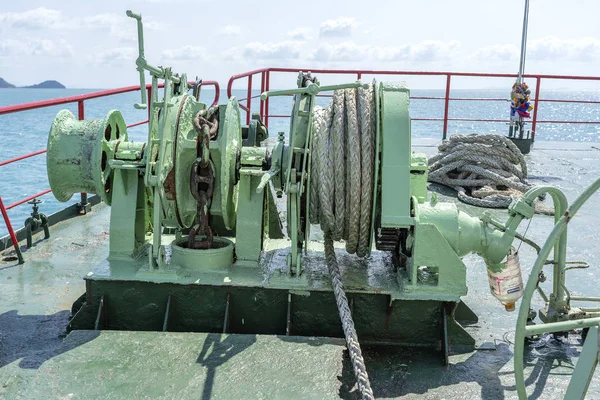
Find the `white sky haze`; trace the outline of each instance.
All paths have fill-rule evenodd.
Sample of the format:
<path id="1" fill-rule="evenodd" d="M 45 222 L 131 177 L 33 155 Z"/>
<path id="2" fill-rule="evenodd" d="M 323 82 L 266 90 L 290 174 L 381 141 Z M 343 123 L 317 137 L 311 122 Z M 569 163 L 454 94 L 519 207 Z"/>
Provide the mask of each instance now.
<path id="1" fill-rule="evenodd" d="M 224 88 L 230 75 L 263 67 L 324 68 L 490 72 L 517 73 L 524 0 L 480 1 L 455 0 L 387 1 L 375 0 L 313 1 L 292 2 L 285 0 L 244 1 L 141 0 L 125 1 L 28 0 L 13 1 L 0 0 L 0 77 L 16 85 L 34 84 L 47 79 L 56 79 L 68 87 L 83 88 L 106 88 L 136 84 L 138 79 L 135 64 L 137 53 L 135 21 L 124 16 L 127 9 L 141 13 L 144 21 L 146 58 L 153 65 L 172 65 L 175 71 L 187 72 L 189 78 L 199 77 L 219 81 Z M 531 0 L 526 72 L 534 73 L 600 76 L 600 0 Z M 440 87 L 440 78 L 415 78 L 412 87 Z M 273 84 L 278 87 L 295 85 L 295 77 L 290 76 Z M 456 86 L 481 87 L 482 82 L 459 81 Z"/>

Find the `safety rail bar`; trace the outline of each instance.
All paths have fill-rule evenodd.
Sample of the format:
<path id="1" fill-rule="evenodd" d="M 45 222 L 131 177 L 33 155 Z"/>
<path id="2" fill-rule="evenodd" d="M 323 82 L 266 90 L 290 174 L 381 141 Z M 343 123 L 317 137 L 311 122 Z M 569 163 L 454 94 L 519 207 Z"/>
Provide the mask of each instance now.
<path id="1" fill-rule="evenodd" d="M 78 107 L 78 119 L 83 121 L 85 114 L 85 108 L 84 101 L 104 97 L 125 93 L 132 92 L 140 90 L 140 86 L 130 86 L 87 93 L 79 95 L 65 97 L 0 107 L 0 115 L 8 114 L 47 107 L 66 104 L 77 103 Z M 38 193 L 18 201 L 12 204 L 5 206 L 0 195 L 0 210 L 12 242 L 18 257 L 19 265 L 24 262 L 18 243 L 17 238 L 9 217 L 7 211 L 15 207 L 51 192 L 51 189 L 47 189 Z M 0 162 L 0 167 L 32 157 L 46 153 L 46 149 L 30 153 Z M 214 86 L 215 94 L 211 107 L 217 105 L 220 97 L 220 87 L 218 82 L 206 80 L 202 82 L 202 86 Z M 148 123 L 149 119 L 127 125 L 127 129 Z M 81 193 L 81 205 L 87 204 L 87 193 Z M 147 83 L 146 87 L 148 98 L 151 98 L 152 85 Z M 193 85 L 196 83 L 192 81 L 188 85 Z M 150 117 L 150 107 L 148 110 L 148 117 Z M 160 88 L 164 87 L 164 84 L 159 84 Z"/>
<path id="2" fill-rule="evenodd" d="M 411 96 L 411 99 L 426 100 L 444 100 L 444 112 L 443 117 L 425 118 L 411 118 L 416 121 L 443 121 L 442 139 L 447 139 L 448 121 L 489 122 L 499 122 L 508 123 L 509 119 L 489 119 L 449 118 L 449 106 L 451 101 L 509 101 L 508 98 L 462 98 L 450 97 L 451 81 L 453 77 L 507 78 L 516 78 L 518 74 L 479 73 L 459 72 L 421 71 L 379 70 L 333 69 L 302 68 L 263 68 L 235 75 L 230 78 L 227 87 L 227 96 L 231 97 L 234 82 L 247 77 L 247 97 L 239 100 L 241 109 L 247 112 L 245 123 L 249 124 L 251 116 L 252 100 L 258 97 L 257 95 L 252 96 L 253 77 L 260 74 L 260 93 L 270 90 L 271 73 L 297 73 L 301 71 L 323 74 L 339 74 L 356 75 L 357 79 L 361 79 L 363 75 L 401 75 L 424 76 L 441 76 L 446 77 L 444 97 Z M 536 74 L 525 74 L 523 78 L 535 79 L 535 94 L 531 101 L 536 103 L 534 107 L 531 123 L 531 136 L 534 137 L 538 123 L 560 123 L 593 124 L 600 125 L 600 121 L 584 121 L 538 120 L 538 108 L 537 103 L 552 102 L 591 104 L 600 104 L 600 101 L 588 100 L 574 100 L 544 99 L 540 98 L 541 79 L 592 81 L 600 81 L 600 76 L 579 76 Z M 271 115 L 269 107 L 269 98 L 260 103 L 260 116 L 267 127 L 270 118 L 289 118 L 291 115 Z"/>

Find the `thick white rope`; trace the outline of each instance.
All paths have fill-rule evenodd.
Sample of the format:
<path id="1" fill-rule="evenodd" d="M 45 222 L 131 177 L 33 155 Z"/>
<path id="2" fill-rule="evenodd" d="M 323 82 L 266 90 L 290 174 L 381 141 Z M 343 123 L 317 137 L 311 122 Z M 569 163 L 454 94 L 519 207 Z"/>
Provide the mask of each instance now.
<path id="1" fill-rule="evenodd" d="M 522 197 L 524 193 L 534 186 L 527 181 L 527 166 L 523 155 L 513 142 L 504 136 L 492 134 L 473 134 L 469 135 L 453 135 L 438 147 L 439 153 L 429 159 L 429 181 L 442 184 L 453 188 L 457 191 L 459 200 L 477 206 L 491 208 L 507 208 L 513 200 Z M 536 202 L 535 209 L 537 213 L 554 215 L 553 208 Z"/>
<path id="2" fill-rule="evenodd" d="M 363 399 L 374 399 L 350 309 L 345 293 L 333 245 L 334 240 L 345 240 L 347 252 L 363 257 L 368 253 L 370 240 L 373 184 L 374 175 L 375 120 L 374 103 L 374 84 L 367 88 L 336 90 L 331 104 L 324 108 L 316 107 L 313 116 L 314 131 L 311 166 L 310 223 L 320 224 L 325 236 L 325 255 L 351 361 Z"/>

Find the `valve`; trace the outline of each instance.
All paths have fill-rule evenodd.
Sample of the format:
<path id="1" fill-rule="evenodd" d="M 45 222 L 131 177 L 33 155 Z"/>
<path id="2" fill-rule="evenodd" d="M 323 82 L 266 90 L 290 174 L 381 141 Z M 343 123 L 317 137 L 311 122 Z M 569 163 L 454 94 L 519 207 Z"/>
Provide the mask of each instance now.
<path id="1" fill-rule="evenodd" d="M 39 213 L 39 209 L 38 205 L 43 202 L 37 198 L 27 203 L 32 205 L 33 211 L 32 209 L 31 217 L 26 220 L 24 224 L 26 228 L 27 242 L 27 247 L 30 248 L 32 247 L 32 238 L 33 232 L 43 227 L 44 233 L 44 238 L 47 239 L 50 237 L 48 223 L 48 219 L 46 215 L 42 213 Z"/>

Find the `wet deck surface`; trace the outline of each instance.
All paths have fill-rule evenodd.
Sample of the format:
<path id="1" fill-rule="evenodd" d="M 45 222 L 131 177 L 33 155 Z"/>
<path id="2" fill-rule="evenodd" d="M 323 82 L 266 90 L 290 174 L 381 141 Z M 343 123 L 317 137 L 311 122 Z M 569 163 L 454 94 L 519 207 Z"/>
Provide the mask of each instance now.
<path id="1" fill-rule="evenodd" d="M 27 262 L 23 265 L 0 261 L 0 398 L 43 398 L 46 392 L 50 398 L 98 398 L 111 392 L 110 398 L 136 398 L 126 393 L 136 393 L 153 398 L 199 398 L 208 392 L 214 398 L 357 398 L 354 380 L 342 343 L 333 339 L 316 346 L 309 338 L 251 337 L 233 335 L 216 338 L 210 335 L 138 332 L 76 332 L 65 338 L 65 329 L 72 304 L 85 290 L 82 277 L 107 256 L 109 209 L 99 205 L 90 215 L 66 221 L 51 228 L 51 239 L 38 242 L 24 253 Z M 480 343 L 493 344 L 495 349 L 451 356 L 449 367 L 442 367 L 436 352 L 411 349 L 365 348 L 365 358 L 377 398 L 470 399 L 515 399 L 512 358 L 516 313 L 507 313 L 489 293 L 484 262 L 474 255 L 464 259 L 468 267 L 469 294 L 463 299 L 480 317 L 480 323 L 469 330 Z M 539 142 L 527 158 L 531 183 L 556 185 L 562 189 L 571 203 L 600 173 L 600 148 L 592 144 Z M 570 223 L 567 260 L 571 261 L 586 260 L 592 268 L 567 272 L 567 285 L 573 294 L 599 296 L 600 232 L 600 194 L 595 194 Z M 530 398 L 561 399 L 581 346 L 577 335 L 564 343 L 552 339 L 528 353 L 526 374 Z M 551 217 L 535 216 L 526 235 L 541 245 L 554 225 Z M 526 278 L 535 258 L 535 252 L 523 244 L 519 254 Z M 436 141 L 419 140 L 413 143 L 413 150 L 433 154 L 437 152 Z M 600 374 L 597 370 L 587 395 L 591 399 L 600 399 Z M 435 185 L 434 190 L 441 192 L 440 201 L 456 201 L 453 192 Z M 478 216 L 484 210 L 461 204 L 459 208 Z M 504 219 L 506 210 L 494 210 L 496 219 Z M 247 372 L 230 375 L 238 363 Z M 118 350 L 128 343 L 136 349 L 126 353 Z M 208 358 L 219 361 L 209 365 L 201 361 Z M 256 380 L 250 381 L 246 373 L 255 375 Z M 303 362 L 292 357 L 297 351 Z M 522 224 L 520 231 L 524 232 L 528 224 Z M 550 290 L 550 279 L 543 287 Z"/>

